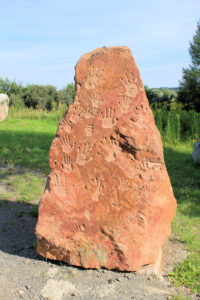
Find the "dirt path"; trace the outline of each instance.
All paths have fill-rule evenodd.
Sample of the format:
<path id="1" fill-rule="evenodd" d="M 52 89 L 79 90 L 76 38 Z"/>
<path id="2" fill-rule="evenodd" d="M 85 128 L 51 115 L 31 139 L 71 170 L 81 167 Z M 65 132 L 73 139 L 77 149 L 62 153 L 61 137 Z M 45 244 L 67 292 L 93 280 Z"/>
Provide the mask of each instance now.
<path id="1" fill-rule="evenodd" d="M 131 273 L 103 270 L 87 270 L 45 260 L 37 255 L 35 248 L 36 242 L 34 232 L 36 222 L 36 218 L 30 214 L 30 210 L 32 210 L 36 204 L 29 204 L 20 202 L 16 199 L 7 201 L 5 196 L 7 192 L 12 193 L 9 183 L 10 178 L 14 176 L 18 176 L 19 170 L 13 168 L 11 173 L 7 172 L 8 176 L 1 178 L 0 185 L 0 300 L 39 299 L 57 300 L 74 299 L 110 299 L 119 299 L 123 300 L 132 299 L 164 299 L 173 299 L 171 295 L 177 295 L 179 292 L 170 282 L 167 276 L 168 271 L 172 270 L 175 263 L 177 263 L 187 256 L 184 245 L 179 242 L 172 235 L 164 248 L 164 257 L 162 273 L 159 277 L 151 274 L 140 274 L 132 272 Z M 0 174 L 5 171 L 5 167 L 0 166 Z M 190 299 L 199 299 L 193 295 Z"/>

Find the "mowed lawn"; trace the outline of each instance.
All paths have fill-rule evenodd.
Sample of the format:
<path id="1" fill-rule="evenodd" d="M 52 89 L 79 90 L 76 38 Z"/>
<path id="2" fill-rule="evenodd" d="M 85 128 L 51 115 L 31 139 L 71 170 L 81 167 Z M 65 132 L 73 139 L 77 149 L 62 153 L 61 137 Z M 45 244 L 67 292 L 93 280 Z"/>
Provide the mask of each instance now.
<path id="1" fill-rule="evenodd" d="M 38 112 L 34 113 L 34 110 L 29 116 L 27 110 L 22 114 L 16 113 L 16 117 L 13 112 L 5 121 L 0 123 L 0 161 L 10 164 L 22 165 L 29 168 L 35 169 L 39 169 L 48 174 L 48 153 L 54 136 L 58 127 L 59 119 L 54 117 L 53 112 L 52 115 L 46 112 L 41 113 L 41 119 Z M 26 117 L 26 111 L 28 116 Z"/>
<path id="2" fill-rule="evenodd" d="M 173 144 L 164 144 L 165 161 L 172 184 L 174 192 L 178 205 L 177 213 L 172 225 L 172 231 L 180 241 L 184 242 L 190 254 L 188 258 L 179 266 L 177 266 L 175 271 L 170 276 L 176 285 L 185 285 L 195 292 L 200 292 L 200 167 L 194 165 L 191 156 L 194 142 L 189 140 L 186 142 L 178 142 Z M 31 169 L 39 169 L 45 174 L 49 172 L 48 161 L 48 152 L 59 123 L 64 111 L 58 113 L 32 112 L 25 111 L 21 113 L 12 112 L 8 119 L 0 123 L 0 162 L 4 162 L 10 165 L 19 165 L 27 167 Z M 27 177 L 20 179 L 26 181 Z"/>

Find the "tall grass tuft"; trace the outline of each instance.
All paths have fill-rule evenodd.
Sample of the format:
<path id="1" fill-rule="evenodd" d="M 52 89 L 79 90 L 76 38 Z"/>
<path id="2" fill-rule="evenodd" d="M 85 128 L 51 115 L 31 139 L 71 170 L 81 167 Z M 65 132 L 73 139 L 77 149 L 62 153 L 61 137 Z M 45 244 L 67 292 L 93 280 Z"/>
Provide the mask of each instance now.
<path id="1" fill-rule="evenodd" d="M 30 108 L 17 109 L 12 106 L 10 107 L 9 112 L 9 118 L 12 119 L 19 119 L 39 120 L 43 120 L 59 122 L 63 117 L 67 109 L 67 105 L 63 105 L 58 109 L 53 110 L 49 111 L 40 109 L 37 110 Z"/>
<path id="2" fill-rule="evenodd" d="M 153 111 L 154 115 L 156 124 L 161 134 L 163 141 L 165 141 L 173 144 L 181 141 L 185 141 L 189 139 L 195 141 L 197 141 L 200 137 L 200 114 L 194 111 L 170 111 L 158 109 L 154 110 Z"/>

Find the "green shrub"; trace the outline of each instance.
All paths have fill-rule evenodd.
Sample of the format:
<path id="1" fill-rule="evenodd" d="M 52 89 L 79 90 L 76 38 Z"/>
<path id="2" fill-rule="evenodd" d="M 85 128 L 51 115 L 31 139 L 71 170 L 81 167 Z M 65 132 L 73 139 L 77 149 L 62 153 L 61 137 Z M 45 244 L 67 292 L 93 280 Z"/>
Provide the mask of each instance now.
<path id="1" fill-rule="evenodd" d="M 192 139 L 194 141 L 198 140 L 200 137 L 200 114 L 194 111 L 175 110 L 169 111 L 161 109 L 153 109 L 156 124 L 159 130 L 164 141 L 166 141 L 171 143 L 175 143 L 179 141 L 183 141 L 188 139 Z"/>

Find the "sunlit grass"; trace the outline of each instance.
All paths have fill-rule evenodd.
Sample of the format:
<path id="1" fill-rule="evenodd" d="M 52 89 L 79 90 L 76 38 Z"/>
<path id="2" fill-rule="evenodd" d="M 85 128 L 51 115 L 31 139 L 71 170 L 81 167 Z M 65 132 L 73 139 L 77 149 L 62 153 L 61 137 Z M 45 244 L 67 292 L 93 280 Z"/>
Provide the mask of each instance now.
<path id="1" fill-rule="evenodd" d="M 179 237 L 180 241 L 184 242 L 189 253 L 189 255 L 181 265 L 176 267 L 176 270 L 170 275 L 176 285 L 184 285 L 190 288 L 191 290 L 200 292 L 200 167 L 194 165 L 192 158 L 193 142 L 188 142 L 186 143 L 180 143 L 176 145 L 165 145 L 165 160 L 172 184 L 174 192 L 178 205 L 176 216 L 172 224 L 172 231 Z"/>

